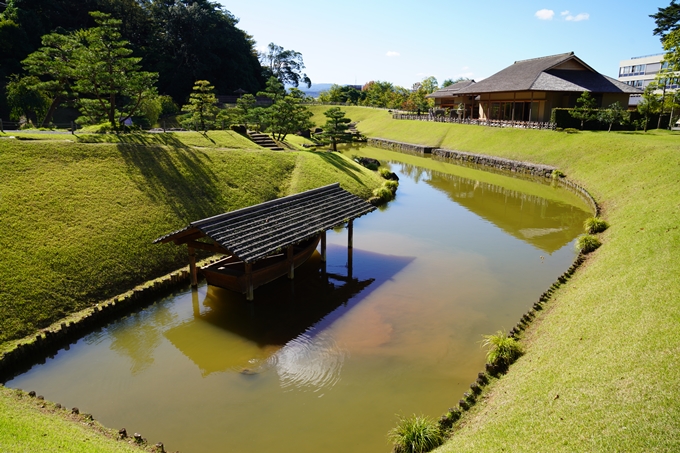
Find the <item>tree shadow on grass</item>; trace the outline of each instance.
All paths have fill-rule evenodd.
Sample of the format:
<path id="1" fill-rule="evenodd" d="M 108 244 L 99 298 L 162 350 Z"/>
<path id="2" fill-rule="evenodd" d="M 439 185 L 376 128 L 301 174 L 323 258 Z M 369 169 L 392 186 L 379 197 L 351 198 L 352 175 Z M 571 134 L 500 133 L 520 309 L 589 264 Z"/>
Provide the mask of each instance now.
<path id="1" fill-rule="evenodd" d="M 225 209 L 220 202 L 221 194 L 217 183 L 219 179 L 210 167 L 210 158 L 203 152 L 190 147 L 170 148 L 163 146 L 139 146 L 135 144 L 120 144 L 116 147 L 127 164 L 129 177 L 146 196 L 155 204 L 168 206 L 178 218 L 189 222 L 221 213 Z"/>
<path id="2" fill-rule="evenodd" d="M 156 133 L 152 134 L 146 133 L 131 133 L 127 134 L 118 134 L 114 135 L 108 134 L 95 134 L 81 135 L 77 136 L 78 142 L 83 143 L 115 143 L 131 145 L 135 145 L 152 146 L 156 145 L 163 146 L 169 146 L 188 149 L 190 147 L 182 142 L 175 134 L 169 133 Z"/>
<path id="3" fill-rule="evenodd" d="M 366 186 L 362 180 L 358 175 L 360 172 L 358 165 L 353 163 L 349 162 L 338 154 L 333 152 L 318 152 L 317 155 L 327 163 L 333 166 L 355 180 L 363 186 Z"/>

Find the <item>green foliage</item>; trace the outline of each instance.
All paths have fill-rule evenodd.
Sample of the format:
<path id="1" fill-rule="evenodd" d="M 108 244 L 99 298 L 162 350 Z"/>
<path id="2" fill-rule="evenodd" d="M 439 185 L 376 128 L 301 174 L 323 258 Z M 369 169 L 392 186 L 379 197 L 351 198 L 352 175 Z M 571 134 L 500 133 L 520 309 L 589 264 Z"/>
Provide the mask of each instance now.
<path id="1" fill-rule="evenodd" d="M 573 118 L 580 120 L 581 130 L 583 130 L 585 122 L 593 120 L 597 118 L 596 108 L 597 110 L 597 101 L 592 97 L 588 91 L 584 91 L 576 102 L 576 107 L 572 109 L 570 113 Z"/>
<path id="2" fill-rule="evenodd" d="M 388 180 L 383 183 L 383 186 L 390 190 L 393 194 L 397 191 L 399 183 L 396 181 L 390 180 Z"/>
<path id="3" fill-rule="evenodd" d="M 444 441 L 444 437 L 435 421 L 425 416 L 418 416 L 415 414 L 408 418 L 400 417 L 397 426 L 389 431 L 388 438 L 393 444 L 393 453 L 423 453 L 431 451 L 441 445 Z"/>
<path id="4" fill-rule="evenodd" d="M 92 12 L 91 14 L 98 26 L 76 33 L 73 37 L 77 42 L 73 55 L 72 76 L 74 80 L 73 89 L 78 95 L 78 101 L 81 111 L 88 122 L 108 120 L 114 129 L 137 113 L 143 101 L 148 98 L 156 96 L 154 85 L 158 74 L 141 71 L 140 58 L 131 56 L 132 50 L 128 48 L 128 42 L 122 39 L 120 32 L 121 21 L 99 12 Z"/>
<path id="5" fill-rule="evenodd" d="M 615 124 L 622 124 L 628 117 L 628 112 L 618 103 L 620 102 L 615 102 L 605 109 L 599 109 L 597 116 L 598 120 L 608 125 L 608 132 L 611 132 L 612 126 Z"/>
<path id="6" fill-rule="evenodd" d="M 294 88 L 290 94 L 278 99 L 268 110 L 266 114 L 267 116 L 268 129 L 273 135 L 275 139 L 280 141 L 284 140 L 287 135 L 312 128 L 314 125 L 311 121 L 312 113 L 301 103 L 302 93 L 298 90 Z"/>
<path id="7" fill-rule="evenodd" d="M 384 108 L 397 109 L 401 107 L 409 98 L 411 91 L 399 86 L 394 86 L 391 82 L 375 81 L 371 81 L 363 86 L 362 90 L 365 94 L 364 100 L 360 102 L 361 105 Z"/>
<path id="8" fill-rule="evenodd" d="M 166 95 L 162 95 L 157 97 L 161 105 L 161 111 L 160 116 L 164 117 L 180 114 L 180 109 L 174 101 L 171 96 Z"/>
<path id="9" fill-rule="evenodd" d="M 266 85 L 265 90 L 258 92 L 256 96 L 261 96 L 269 98 L 274 103 L 286 96 L 286 90 L 283 83 L 279 79 L 272 75 L 268 80 Z"/>
<path id="10" fill-rule="evenodd" d="M 591 234 L 595 234 L 600 233 L 606 230 L 609 226 L 608 222 L 598 217 L 589 217 L 584 223 L 584 229 L 586 233 Z"/>
<path id="11" fill-rule="evenodd" d="M 586 254 L 590 253 L 599 248 L 602 244 L 600 240 L 595 236 L 591 234 L 585 234 L 578 237 L 575 245 L 575 249 L 580 252 Z"/>
<path id="12" fill-rule="evenodd" d="M 333 107 L 323 112 L 327 119 L 327 120 L 323 127 L 322 137 L 330 142 L 332 151 L 337 151 L 337 143 L 351 142 L 352 136 L 348 131 L 351 119 L 345 117 L 345 112 L 338 107 Z"/>
<path id="13" fill-rule="evenodd" d="M 386 179 L 388 179 L 391 177 L 392 173 L 389 169 L 383 167 L 378 170 L 380 176 Z"/>
<path id="14" fill-rule="evenodd" d="M 183 106 L 183 110 L 188 112 L 189 116 L 184 121 L 185 124 L 195 130 L 206 131 L 214 127 L 218 110 L 216 105 L 217 99 L 213 91 L 214 87 L 206 80 L 197 80 L 189 99 L 189 103 Z"/>
<path id="15" fill-rule="evenodd" d="M 275 77 L 283 84 L 289 84 L 298 87 L 301 82 L 307 85 L 307 87 L 311 87 L 311 80 L 303 71 L 305 67 L 301 53 L 291 50 L 286 50 L 272 42 L 268 46 L 267 50 L 259 54 L 260 60 L 268 75 Z"/>
<path id="16" fill-rule="evenodd" d="M 34 76 L 29 76 L 21 78 L 15 75 L 10 78 L 6 88 L 8 105 L 11 109 L 10 118 L 14 120 L 19 120 L 22 116 L 35 125 L 39 125 L 39 119 L 43 118 L 47 112 L 50 102 L 50 98 L 40 87 L 40 80 Z"/>
<path id="17" fill-rule="evenodd" d="M 350 105 L 359 105 L 366 97 L 366 93 L 351 86 L 341 86 L 333 83 L 329 90 L 323 91 L 320 93 L 318 98 L 321 103 L 340 103 Z"/>
<path id="18" fill-rule="evenodd" d="M 485 335 L 481 346 L 488 348 L 487 355 L 487 362 L 499 366 L 506 367 L 513 363 L 517 358 L 521 356 L 523 352 L 521 346 L 514 337 L 509 337 L 504 331 L 500 330 L 492 335 Z"/>

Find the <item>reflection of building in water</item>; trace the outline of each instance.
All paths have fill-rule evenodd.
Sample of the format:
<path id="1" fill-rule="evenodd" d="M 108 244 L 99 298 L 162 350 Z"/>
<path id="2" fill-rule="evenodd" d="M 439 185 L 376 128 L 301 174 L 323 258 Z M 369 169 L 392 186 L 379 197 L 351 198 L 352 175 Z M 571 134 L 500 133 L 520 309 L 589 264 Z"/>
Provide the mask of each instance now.
<path id="1" fill-rule="evenodd" d="M 324 334 L 325 329 L 363 300 L 365 296 L 403 269 L 414 258 L 385 255 L 354 249 L 354 272 L 352 278 L 325 271 L 317 252 L 299 269 L 294 281 L 281 280 L 262 287 L 255 303 L 245 303 L 239 294 L 210 285 L 200 308 L 196 299 L 193 319 L 172 328 L 163 334 L 179 350 L 198 366 L 204 376 L 214 372 L 234 371 L 246 374 L 255 374 L 270 369 L 276 369 L 282 386 L 327 386 L 336 381 L 344 359 L 344 352 L 338 348 L 330 336 Z M 345 247 L 329 245 L 329 269 L 344 268 Z M 339 266 L 332 264 L 337 257 L 342 257 L 343 264 Z"/>
<path id="2" fill-rule="evenodd" d="M 548 253 L 552 253 L 566 245 L 582 231 L 583 220 L 589 215 L 579 207 L 493 184 L 446 173 L 442 173 L 403 163 L 398 163 L 403 173 L 418 179 L 425 177 L 428 184 L 446 194 L 451 200 L 497 226 L 507 233 Z"/>

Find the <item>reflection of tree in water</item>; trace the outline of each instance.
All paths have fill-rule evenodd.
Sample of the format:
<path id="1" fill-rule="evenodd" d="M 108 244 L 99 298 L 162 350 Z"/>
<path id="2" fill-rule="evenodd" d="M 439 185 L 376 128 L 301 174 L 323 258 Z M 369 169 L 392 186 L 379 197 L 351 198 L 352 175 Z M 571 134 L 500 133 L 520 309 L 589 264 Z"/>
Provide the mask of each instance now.
<path id="1" fill-rule="evenodd" d="M 126 356 L 131 360 L 131 371 L 133 375 L 142 371 L 154 362 L 153 353 L 162 340 L 162 332 L 177 319 L 177 315 L 171 312 L 167 306 L 160 304 L 137 313 L 132 314 L 114 323 L 106 329 L 111 338 L 111 349 L 121 355 Z"/>
<path id="2" fill-rule="evenodd" d="M 401 162 L 391 162 L 392 165 L 399 165 L 399 172 L 411 178 L 417 183 L 419 183 L 423 176 L 423 175 L 428 178 L 431 178 L 432 171 L 419 166 L 407 163 Z"/>

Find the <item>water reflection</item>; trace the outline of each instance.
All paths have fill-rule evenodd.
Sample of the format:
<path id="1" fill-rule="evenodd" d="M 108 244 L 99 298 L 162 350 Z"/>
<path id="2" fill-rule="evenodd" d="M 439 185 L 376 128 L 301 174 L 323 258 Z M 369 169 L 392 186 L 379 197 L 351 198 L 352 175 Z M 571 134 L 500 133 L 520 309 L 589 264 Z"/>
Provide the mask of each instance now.
<path id="1" fill-rule="evenodd" d="M 198 303 L 198 292 L 193 293 L 193 317 L 165 331 L 163 335 L 198 367 L 204 377 L 216 372 L 234 371 L 247 375 L 256 375 L 276 368 L 283 387 L 320 387 L 333 385 L 339 374 L 346 353 L 331 338 L 324 334 L 324 329 L 350 310 L 382 283 L 390 279 L 410 263 L 414 258 L 384 255 L 355 249 L 345 264 L 337 262 L 322 263 L 317 252 L 305 264 L 296 270 L 296 278 L 291 281 L 280 279 L 259 289 L 255 302 L 245 303 L 243 295 L 220 288 L 209 286 L 201 307 Z M 328 256 L 343 256 L 340 245 L 329 244 Z M 353 263 L 351 274 L 349 263 Z"/>
<path id="2" fill-rule="evenodd" d="M 562 248 L 581 232 L 581 222 L 583 211 L 575 207 L 550 201 L 544 198 L 488 183 L 465 178 L 460 176 L 432 171 L 428 171 L 429 177 L 428 184 L 447 194 L 450 199 L 499 227 L 512 236 L 530 244 L 549 254 Z"/>

